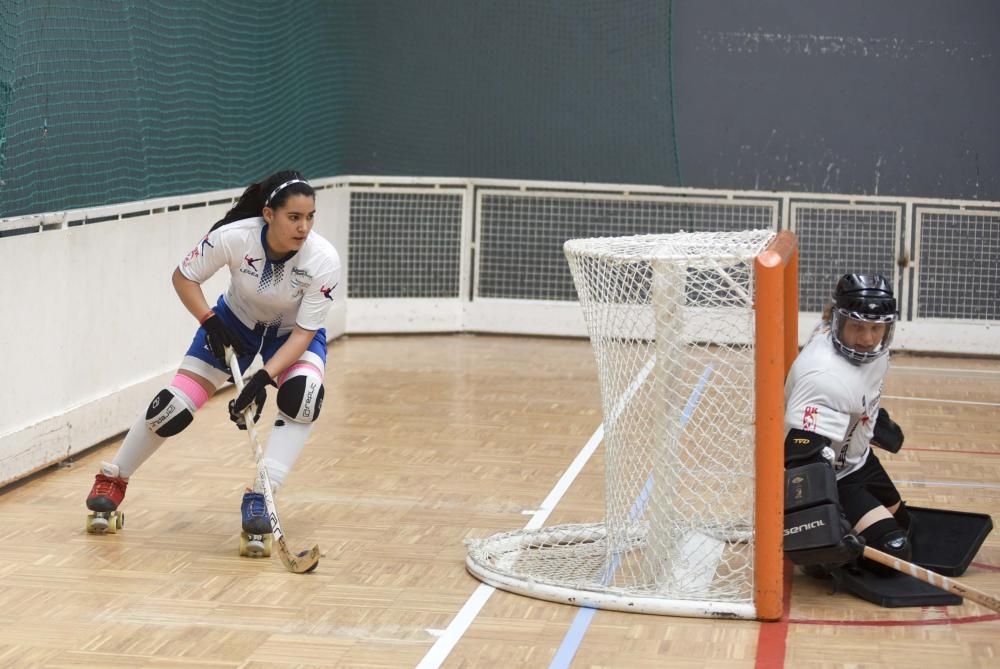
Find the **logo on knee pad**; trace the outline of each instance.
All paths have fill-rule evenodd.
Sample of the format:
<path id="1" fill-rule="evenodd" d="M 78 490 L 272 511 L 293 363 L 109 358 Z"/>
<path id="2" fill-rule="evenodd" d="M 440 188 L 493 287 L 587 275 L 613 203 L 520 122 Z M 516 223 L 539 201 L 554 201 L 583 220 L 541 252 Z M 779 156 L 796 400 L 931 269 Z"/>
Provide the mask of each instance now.
<path id="1" fill-rule="evenodd" d="M 902 550 L 905 546 L 907 542 L 907 538 L 904 536 L 896 538 L 887 541 L 886 546 L 894 551 L 898 551 Z"/>
<path id="2" fill-rule="evenodd" d="M 319 415 L 324 395 L 324 387 L 320 379 L 312 376 L 300 375 L 288 379 L 279 389 L 277 396 L 277 403 L 279 410 L 294 421 L 306 423 L 315 421 Z"/>
<path id="3" fill-rule="evenodd" d="M 193 420 L 193 414 L 185 402 L 167 387 L 160 391 L 150 404 L 145 416 L 147 428 L 159 436 L 168 437 L 176 435 L 188 426 Z"/>
<path id="4" fill-rule="evenodd" d="M 309 384 L 303 404 L 302 411 L 302 418 L 310 418 L 312 415 L 311 403 L 312 404 L 315 392 L 315 385 Z"/>

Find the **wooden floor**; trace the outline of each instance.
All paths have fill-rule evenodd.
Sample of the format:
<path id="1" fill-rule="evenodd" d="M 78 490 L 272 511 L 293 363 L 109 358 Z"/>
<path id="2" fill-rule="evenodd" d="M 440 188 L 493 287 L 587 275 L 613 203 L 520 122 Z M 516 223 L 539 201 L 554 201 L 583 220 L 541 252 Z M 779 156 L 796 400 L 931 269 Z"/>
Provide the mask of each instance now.
<path id="1" fill-rule="evenodd" d="M 460 335 L 344 338 L 331 345 L 325 408 L 301 460 L 278 498 L 283 524 L 294 547 L 318 542 L 326 553 L 317 572 L 302 577 L 285 572 L 277 558 L 256 560 L 237 557 L 240 497 L 254 470 L 244 437 L 226 419 L 227 390 L 207 403 L 190 429 L 170 441 L 133 477 L 125 503 L 127 526 L 120 535 L 85 535 L 83 499 L 101 459 L 111 459 L 119 439 L 0 493 L 0 667 L 414 667 L 420 663 L 481 585 L 464 570 L 465 540 L 524 525 L 602 421 L 595 371 L 588 341 Z M 946 608 L 881 609 L 795 575 L 788 618 L 780 623 L 687 619 L 598 611 L 575 647 L 572 667 L 914 667 L 1000 667 L 1000 616 L 974 604 Z M 908 436 L 903 452 L 882 458 L 910 504 L 989 513 L 1000 526 L 1000 361 L 897 356 L 883 400 Z M 496 591 L 474 615 L 441 667 L 549 667 L 580 609 Z M 601 520 L 600 451 L 567 492 L 548 522 L 584 515 Z M 993 532 L 964 577 L 969 585 L 1000 594 L 1000 531 Z"/>

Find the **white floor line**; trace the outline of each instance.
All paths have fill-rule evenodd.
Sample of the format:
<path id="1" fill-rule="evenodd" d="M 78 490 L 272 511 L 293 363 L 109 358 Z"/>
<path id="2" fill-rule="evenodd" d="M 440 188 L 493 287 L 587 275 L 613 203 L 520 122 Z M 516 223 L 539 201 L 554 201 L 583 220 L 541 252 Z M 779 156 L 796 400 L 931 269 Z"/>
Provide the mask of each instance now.
<path id="1" fill-rule="evenodd" d="M 960 400 L 955 400 L 932 398 L 884 395 L 881 395 L 882 399 L 887 399 L 907 401 L 933 402 L 945 404 L 956 404 L 978 406 L 1000 407 L 1000 403 L 996 402 L 983 402 Z"/>
<path id="2" fill-rule="evenodd" d="M 1000 490 L 1000 484 L 996 484 L 979 482 L 936 481 L 916 480 L 894 480 L 893 483 L 901 485 L 909 485 L 917 487 L 942 487 L 947 488 L 954 487 L 974 489 L 996 489 Z"/>
<path id="3" fill-rule="evenodd" d="M 417 669 L 437 669 L 443 663 L 495 590 L 492 586 L 480 584 L 417 666 Z M 536 529 L 542 526 L 562 497 L 583 468 L 603 439 L 604 429 L 602 424 L 597 429 L 526 525 L 524 529 Z"/>
<path id="4" fill-rule="evenodd" d="M 953 368 L 913 366 L 904 365 L 894 362 L 890 368 L 890 372 L 903 371 L 936 372 L 955 374 L 989 374 L 996 375 L 1000 374 L 1000 369 L 995 370 L 991 369 Z"/>

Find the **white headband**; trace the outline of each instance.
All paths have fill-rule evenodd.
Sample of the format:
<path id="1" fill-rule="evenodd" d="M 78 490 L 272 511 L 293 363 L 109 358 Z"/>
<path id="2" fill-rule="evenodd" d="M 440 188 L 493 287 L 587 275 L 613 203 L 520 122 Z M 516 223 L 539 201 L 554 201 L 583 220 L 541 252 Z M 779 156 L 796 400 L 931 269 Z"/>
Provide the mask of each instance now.
<path id="1" fill-rule="evenodd" d="M 264 206 L 270 207 L 271 202 L 277 193 L 285 188 L 290 185 L 296 183 L 302 183 L 308 185 L 308 182 L 302 179 L 295 178 L 285 182 L 276 187 L 270 194 L 266 200 Z"/>

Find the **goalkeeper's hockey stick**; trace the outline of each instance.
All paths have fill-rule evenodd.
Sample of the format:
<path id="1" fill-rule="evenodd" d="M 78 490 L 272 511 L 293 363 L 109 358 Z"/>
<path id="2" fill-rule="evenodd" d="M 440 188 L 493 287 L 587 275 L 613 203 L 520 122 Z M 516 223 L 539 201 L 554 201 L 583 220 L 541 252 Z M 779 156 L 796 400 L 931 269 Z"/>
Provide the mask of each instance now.
<path id="1" fill-rule="evenodd" d="M 1000 613 L 1000 599 L 955 580 L 906 561 L 894 557 L 871 547 L 865 546 L 863 553 L 864 557 L 911 576 L 938 588 L 972 601 Z"/>
<path id="2" fill-rule="evenodd" d="M 263 459 L 263 453 L 253 419 L 253 408 L 252 404 L 244 413 L 247 430 L 257 469 L 257 481 L 264 497 L 274 540 L 277 544 L 279 557 L 287 569 L 294 573 L 308 573 L 318 566 L 320 555 L 319 545 L 315 545 L 310 549 L 293 554 L 289 548 L 279 522 L 270 481 Z M 230 368 L 238 393 L 243 391 L 244 383 L 235 352 L 231 349 L 227 349 Z"/>

